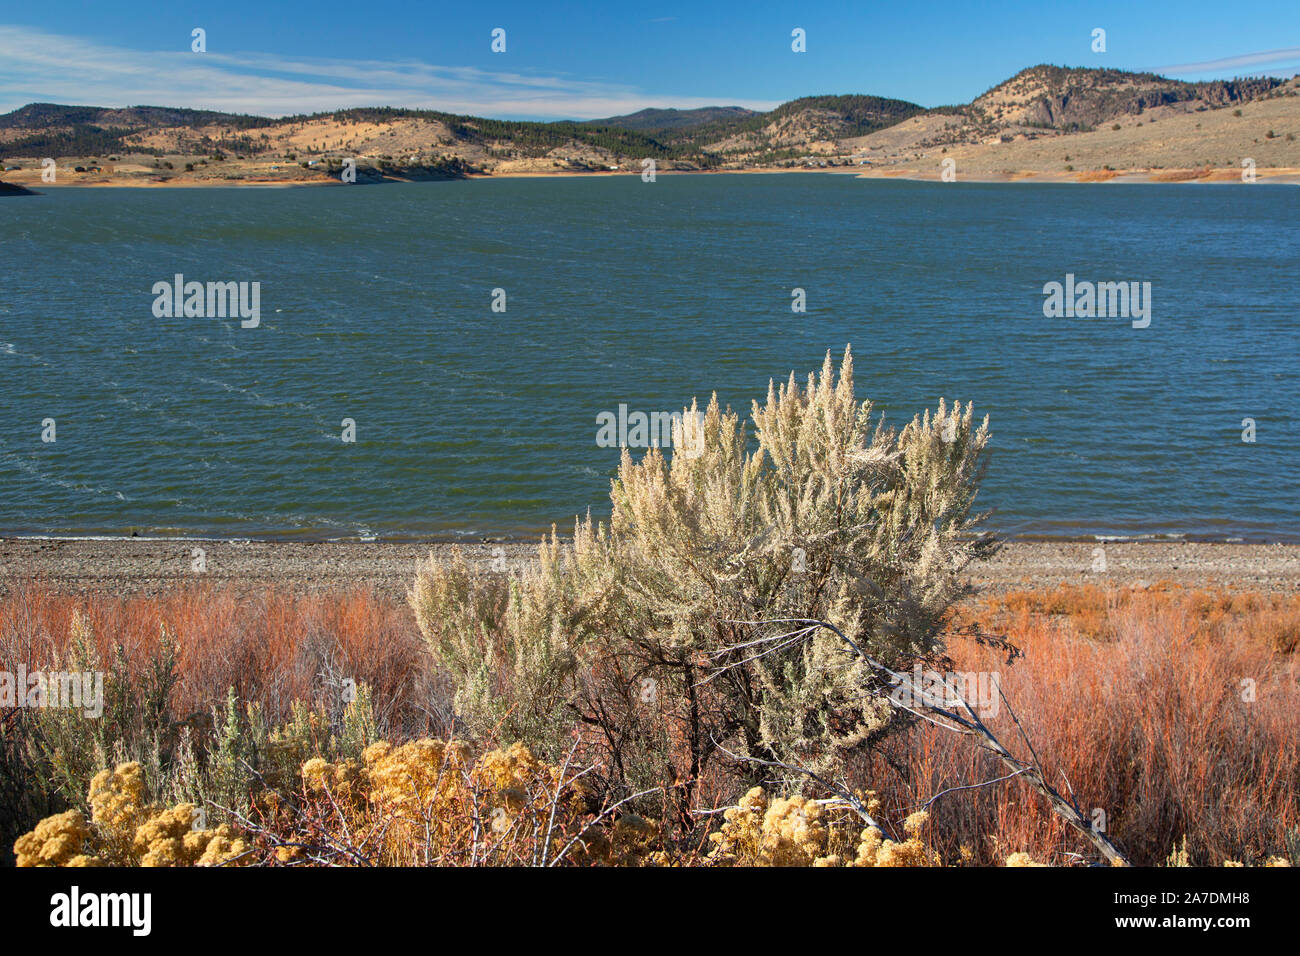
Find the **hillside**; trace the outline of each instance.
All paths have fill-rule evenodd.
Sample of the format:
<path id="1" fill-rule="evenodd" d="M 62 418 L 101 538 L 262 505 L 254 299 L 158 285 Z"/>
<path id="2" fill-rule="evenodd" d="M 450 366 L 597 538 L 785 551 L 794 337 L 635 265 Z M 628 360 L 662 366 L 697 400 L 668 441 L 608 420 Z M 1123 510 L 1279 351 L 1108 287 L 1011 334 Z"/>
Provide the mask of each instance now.
<path id="1" fill-rule="evenodd" d="M 841 142 L 872 175 L 940 179 L 942 160 L 953 159 L 959 178 L 1012 179 L 1039 177 L 1106 179 L 1124 173 L 1155 179 L 1240 181 L 1242 161 L 1251 158 L 1263 175 L 1295 178 L 1300 167 L 1300 79 L 1187 84 L 1143 75 L 1096 71 L 1059 71 L 1055 68 L 1034 68 L 989 91 L 968 106 L 945 112 L 931 111 L 874 134 Z"/>
<path id="2" fill-rule="evenodd" d="M 1269 78 L 1191 83 L 1167 79 L 1153 74 L 1040 65 L 1025 70 L 974 100 L 968 109 L 968 116 L 994 126 L 1016 126 L 1048 128 L 1060 131 L 1084 131 L 1161 106 L 1177 107 L 1182 112 L 1219 108 L 1260 99 L 1282 84 L 1280 80 Z"/>
<path id="3" fill-rule="evenodd" d="M 455 162 L 472 171 L 491 173 L 612 171 L 651 157 L 667 169 L 700 169 L 792 159 L 804 153 L 833 154 L 836 140 L 884 128 L 923 110 L 914 104 L 868 96 L 827 96 L 798 99 L 765 114 L 733 106 L 688 110 L 645 110 L 627 116 L 584 122 L 525 122 L 408 109 L 366 108 L 274 119 L 203 111 L 141 107 L 121 109 L 33 104 L 0 117 L 0 153 L 30 161 L 45 156 L 87 158 L 91 163 L 127 155 L 162 178 L 173 178 L 179 161 L 196 167 L 188 172 L 199 179 L 210 175 L 213 162 L 261 163 L 263 173 L 291 173 L 285 164 L 329 164 L 346 156 L 363 157 L 373 167 Z"/>
<path id="4" fill-rule="evenodd" d="M 275 121 L 262 117 L 197 110 L 145 106 L 116 109 L 35 103 L 0 116 L 0 151 L 10 156 L 82 156 L 125 149 L 128 137 L 143 130 L 176 130 L 218 126 L 232 131 L 228 146 L 239 145 L 240 132 L 272 126 Z"/>
<path id="5" fill-rule="evenodd" d="M 149 182 L 159 183 L 320 182 L 336 176 L 345 158 L 356 158 L 363 181 L 554 173 L 639 172 L 644 159 L 654 159 L 662 171 L 856 167 L 874 175 L 938 176 L 938 156 L 961 157 L 963 174 L 998 175 L 1116 169 L 1152 169 L 1237 164 L 1246 155 L 1280 168 L 1300 165 L 1295 143 L 1297 82 L 1268 78 L 1188 83 L 1145 73 L 1038 65 L 1021 71 L 968 104 L 928 110 L 905 101 L 862 95 L 831 95 L 797 98 L 765 113 L 722 106 L 688 110 L 654 109 L 593 121 L 535 122 L 496 119 L 432 111 L 379 107 L 275 118 L 145 106 L 118 109 L 36 103 L 0 116 L 0 149 L 10 181 L 35 183 L 41 157 L 58 158 L 60 183 Z M 1079 146 L 1058 149 L 1062 138 Z"/>
<path id="6" fill-rule="evenodd" d="M 926 149 L 882 145 L 881 133 L 867 139 L 863 155 L 884 156 L 872 174 L 939 179 L 942 159 L 952 159 L 961 178 L 988 180 L 1021 179 L 1097 180 L 1134 178 L 1157 181 L 1241 182 L 1243 160 L 1253 159 L 1259 180 L 1300 181 L 1300 84 L 1291 81 L 1276 94 L 1230 107 L 1183 110 L 1173 103 L 1121 118 L 1084 132 L 1013 136 L 1004 141 L 965 143 Z M 900 127 L 885 132 L 901 137 L 908 132 Z"/>
<path id="7" fill-rule="evenodd" d="M 587 121 L 586 125 L 614 127 L 649 134 L 656 134 L 697 128 L 706 125 L 746 119 L 757 114 L 751 109 L 732 107 L 707 107 L 688 110 L 647 108 L 631 114 Z"/>

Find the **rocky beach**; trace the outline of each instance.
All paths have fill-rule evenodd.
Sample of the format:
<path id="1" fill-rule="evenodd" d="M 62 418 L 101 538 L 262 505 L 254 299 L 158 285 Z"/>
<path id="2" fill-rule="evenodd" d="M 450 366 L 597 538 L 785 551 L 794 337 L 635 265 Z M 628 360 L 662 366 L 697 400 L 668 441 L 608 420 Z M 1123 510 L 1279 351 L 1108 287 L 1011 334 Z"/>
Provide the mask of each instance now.
<path id="1" fill-rule="evenodd" d="M 417 565 L 431 553 L 443 553 L 458 547 L 486 572 L 516 571 L 534 558 L 537 543 L 520 539 L 463 543 L 440 541 L 374 542 L 344 541 L 300 542 L 117 538 L 92 539 L 0 538 L 0 593 L 9 591 L 19 581 L 34 580 L 61 592 L 151 596 L 198 585 L 229 588 L 243 595 L 266 589 L 313 593 L 362 589 L 401 599 L 413 580 Z M 1285 594 L 1300 591 L 1300 545 L 1180 541 L 1014 540 L 1005 544 L 995 556 L 970 568 L 976 594 L 994 594 L 1067 585 L 1142 589 L 1162 582 L 1190 589 L 1254 591 Z"/>

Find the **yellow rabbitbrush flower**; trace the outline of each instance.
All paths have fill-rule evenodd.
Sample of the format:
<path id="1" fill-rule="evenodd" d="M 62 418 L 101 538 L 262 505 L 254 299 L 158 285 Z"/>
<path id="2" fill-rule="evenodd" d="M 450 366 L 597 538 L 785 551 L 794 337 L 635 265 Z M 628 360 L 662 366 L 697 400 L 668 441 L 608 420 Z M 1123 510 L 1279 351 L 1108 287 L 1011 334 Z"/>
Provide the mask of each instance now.
<path id="1" fill-rule="evenodd" d="M 870 827 L 862 831 L 857 856 L 851 865 L 861 867 L 908 867 L 941 866 L 942 862 L 937 854 L 929 850 L 920 836 L 930 817 L 926 811 L 916 811 L 904 821 L 903 828 L 908 837 L 905 841 L 897 842 L 884 838 L 880 830 Z"/>
<path id="2" fill-rule="evenodd" d="M 1283 867 L 1290 867 L 1292 863 L 1280 856 L 1273 856 L 1256 865 L 1268 868 Z M 1223 866 L 1226 868 L 1239 868 L 1247 866 L 1243 862 L 1229 859 L 1224 861 Z"/>
<path id="3" fill-rule="evenodd" d="M 395 748 L 386 742 L 379 742 L 367 748 L 363 754 L 370 804 L 414 820 L 423 819 L 430 810 L 446 807 L 448 802 L 458 799 L 462 790 L 462 775 L 468 768 L 468 746 L 424 738 Z"/>
<path id="4" fill-rule="evenodd" d="M 1180 845 L 1174 847 L 1167 859 L 1166 866 L 1171 867 L 1188 867 L 1192 865 L 1191 856 L 1188 850 L 1187 838 L 1184 834 Z M 1284 856 L 1271 856 L 1256 865 L 1269 868 L 1280 867 L 1288 867 L 1292 865 Z M 1226 868 L 1236 868 L 1246 866 L 1243 862 L 1232 859 L 1225 859 L 1222 865 Z"/>
<path id="5" fill-rule="evenodd" d="M 80 811 L 71 810 L 41 820 L 33 831 L 20 837 L 13 846 L 19 867 L 57 867 L 78 865 L 73 860 L 85 860 L 83 848 L 90 835 L 90 829 Z"/>
<path id="6" fill-rule="evenodd" d="M 711 862 L 720 865 L 754 865 L 761 852 L 763 832 L 762 822 L 767 806 L 766 794 L 761 787 L 754 787 L 744 795 L 737 806 L 723 811 L 724 822 L 720 831 L 710 834 L 710 841 L 715 845 L 710 855 Z"/>
<path id="7" fill-rule="evenodd" d="M 474 761 L 465 743 L 419 739 L 397 747 L 382 741 L 365 749 L 361 761 L 312 758 L 300 764 L 302 787 L 299 798 L 283 804 L 272 799 L 271 825 L 256 837 L 257 860 L 294 865 L 310 862 L 454 863 L 529 863 L 562 861 L 590 865 L 633 865 L 671 861 L 654 851 L 658 825 L 630 811 L 602 816 L 593 796 L 575 781 L 576 774 L 540 761 L 522 744 L 487 752 Z M 206 866 L 248 862 L 254 856 L 254 838 L 225 825 L 212 829 L 195 830 L 196 808 L 187 802 L 171 807 L 146 802 L 143 770 L 133 762 L 95 774 L 89 789 L 91 821 L 75 810 L 47 818 L 14 844 L 21 866 Z"/>
<path id="8" fill-rule="evenodd" d="M 493 750 L 483 755 L 475 765 L 471 775 L 472 780 L 500 796 L 507 807 L 514 810 L 521 808 L 529 800 L 529 791 L 540 783 L 552 785 L 547 789 L 552 790 L 559 781 L 556 771 L 535 758 L 526 746 L 521 743 L 516 743 L 505 750 Z"/>
<path id="9" fill-rule="evenodd" d="M 142 768 L 138 762 L 122 763 L 112 770 L 105 769 L 96 774 L 90 782 L 88 796 L 92 821 L 99 837 L 100 855 L 109 865 L 130 865 L 135 830 L 146 820 L 148 815 L 145 805 L 145 786 Z"/>
<path id="10" fill-rule="evenodd" d="M 242 839 L 235 836 L 231 828 L 224 824 L 212 830 L 194 830 L 193 824 L 198 812 L 192 804 L 182 804 L 169 810 L 162 810 L 151 817 L 137 829 L 133 848 L 139 859 L 139 865 L 146 867 L 167 866 L 218 865 L 239 856 L 249 849 L 248 844 Z"/>
<path id="11" fill-rule="evenodd" d="M 473 793 L 488 804 L 479 811 L 489 814 L 496 810 L 506 810 L 512 814 L 539 801 L 549 801 L 561 785 L 560 770 L 539 760 L 522 744 L 516 743 L 508 748 L 489 751 L 471 763 L 467 745 L 458 742 L 446 743 L 434 740 L 418 740 L 394 749 L 386 743 L 375 744 L 364 752 L 365 774 L 369 784 L 369 801 L 374 805 L 403 814 L 415 813 L 422 819 L 430 809 L 465 800 Z M 337 766 L 324 765 L 311 768 L 314 775 L 338 774 Z"/>
<path id="12" fill-rule="evenodd" d="M 46 819 L 14 843 L 18 866 L 179 866 L 223 864 L 248 851 L 248 844 L 225 825 L 209 830 L 196 830 L 192 827 L 197 814 L 194 805 L 185 803 L 171 809 L 146 803 L 143 773 L 139 764 L 132 762 L 97 773 L 90 783 L 88 798 L 93 813 L 89 825 L 76 809 Z"/>
<path id="13" fill-rule="evenodd" d="M 713 863 L 720 865 L 794 866 L 828 865 L 827 845 L 830 836 L 821 806 L 814 801 L 799 797 L 779 798 L 770 802 L 762 788 L 754 787 L 742 798 L 738 806 L 725 810 L 722 830 L 709 836 L 715 847 L 710 856 Z"/>
<path id="14" fill-rule="evenodd" d="M 363 751 L 361 764 L 349 761 L 333 763 L 315 757 L 301 765 L 308 818 L 335 821 L 340 811 L 356 844 L 377 848 L 377 857 L 387 863 L 474 862 L 488 858 L 518 862 L 536 860 L 543 852 L 549 859 L 566 847 L 569 861 L 592 864 L 637 864 L 648 858 L 657 827 L 630 811 L 595 825 L 589 805 L 590 795 L 568 775 L 539 759 L 523 744 L 489 751 L 474 759 L 465 743 L 423 739 L 396 746 L 380 740 Z M 289 864 L 301 858 L 300 852 L 281 846 L 275 853 L 277 861 Z M 311 839 L 309 833 L 287 835 L 286 842 Z"/>
<path id="15" fill-rule="evenodd" d="M 824 821 L 822 808 L 814 801 L 796 797 L 773 800 L 764 816 L 761 854 L 767 864 L 773 866 L 808 866 L 825 857 L 829 834 Z"/>
<path id="16" fill-rule="evenodd" d="M 363 798 L 365 785 L 365 768 L 355 760 L 345 759 L 333 764 L 319 757 L 313 757 L 301 765 L 301 773 L 305 787 L 310 793 L 323 793 L 327 791 L 338 801 L 350 804 Z"/>
<path id="17" fill-rule="evenodd" d="M 723 828 L 709 837 L 715 845 L 709 860 L 716 865 L 765 866 L 941 866 L 938 856 L 930 852 L 920 837 L 929 815 L 923 812 L 914 813 L 903 823 L 909 839 L 901 843 L 886 839 L 878 829 L 871 827 L 858 832 L 859 818 L 840 807 L 832 812 L 817 801 L 796 796 L 769 801 L 762 788 L 754 787 L 736 806 L 725 811 Z M 880 802 L 867 793 L 867 806 L 874 813 Z"/>

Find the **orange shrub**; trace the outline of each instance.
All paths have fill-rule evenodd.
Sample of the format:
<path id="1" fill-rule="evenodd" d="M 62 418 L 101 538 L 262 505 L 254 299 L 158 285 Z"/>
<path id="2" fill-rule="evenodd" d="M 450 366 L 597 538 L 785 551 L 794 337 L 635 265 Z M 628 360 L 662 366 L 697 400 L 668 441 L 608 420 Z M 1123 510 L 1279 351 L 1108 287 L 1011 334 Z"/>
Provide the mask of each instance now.
<path id="1" fill-rule="evenodd" d="M 979 622 L 987 631 L 1003 634 L 1024 653 L 1011 666 L 994 650 L 961 640 L 950 648 L 956 670 L 999 672 L 1001 688 L 1042 761 L 1049 783 L 1079 801 L 1138 864 L 1163 864 L 1185 835 L 1192 863 L 1220 865 L 1224 859 L 1253 861 L 1288 852 L 1300 833 L 1300 743 L 1294 729 L 1294 715 L 1300 711 L 1300 665 L 1292 651 L 1300 597 L 1193 593 L 1171 590 L 1100 592 L 1093 589 L 1061 589 L 981 601 L 967 608 L 961 623 Z M 1052 815 L 1045 802 L 1014 780 L 941 798 L 932 806 L 936 838 L 949 858 L 964 847 L 975 861 L 994 862 L 1017 850 L 1060 864 L 1087 853 L 1083 841 Z M 868 780 L 892 779 L 898 813 L 949 787 L 997 779 L 1007 770 L 954 735 L 922 725 L 865 762 Z M 1027 748 L 1006 705 L 986 722 L 1012 750 L 1027 756 Z M 1109 636 L 1097 636 L 1098 618 Z"/>
<path id="2" fill-rule="evenodd" d="M 160 597 L 64 594 L 31 584 L 14 588 L 0 599 L 0 635 L 8 635 L 0 647 L 0 666 L 46 666 L 65 649 L 74 613 L 81 612 L 91 622 L 101 661 L 110 661 L 118 645 L 130 667 L 144 667 L 158 649 L 164 627 L 176 642 L 178 680 L 172 701 L 174 719 L 203 721 L 212 707 L 223 703 L 230 687 L 241 700 L 259 703 L 274 724 L 288 719 L 293 701 L 313 701 L 325 682 L 348 680 L 370 684 L 380 724 L 426 721 L 424 693 L 433 676 L 409 610 L 402 604 L 363 590 L 306 595 L 269 589 L 251 596 L 205 585 L 179 589 Z"/>
<path id="3" fill-rule="evenodd" d="M 1095 818 L 1137 864 L 1162 864 L 1181 847 L 1192 864 L 1251 863 L 1295 852 L 1300 839 L 1300 744 L 1294 718 L 1300 711 L 1300 595 L 1191 591 L 1161 584 L 1138 591 L 1062 587 L 970 601 L 951 616 L 949 650 L 954 670 L 999 672 L 1001 689 L 1037 753 L 1049 782 Z M 380 725 L 393 741 L 450 733 L 450 711 L 439 709 L 439 679 L 405 605 L 364 592 L 305 595 L 268 590 L 249 597 L 201 586 L 154 597 L 62 594 L 30 585 L 12 588 L 0 601 L 0 666 L 45 666 L 65 647 L 75 613 L 87 616 L 104 660 L 119 646 L 130 667 L 146 668 L 165 626 L 176 642 L 179 680 L 172 701 L 174 717 L 182 720 L 224 701 L 229 686 L 244 700 L 258 702 L 275 724 L 288 718 L 293 700 L 311 701 L 334 676 L 370 685 Z M 1014 853 L 1056 864 L 1092 859 L 1089 846 L 1017 779 L 950 793 L 941 791 L 1004 777 L 1006 770 L 962 739 L 923 723 L 855 757 L 845 775 L 876 790 L 887 818 L 901 821 L 932 799 L 927 840 L 946 862 L 1000 864 Z M 745 788 L 722 766 L 696 783 L 692 808 L 734 805 Z M 1013 752 L 1029 755 L 1009 707 L 987 721 Z M 1023 655 L 1008 664 L 1006 650 L 960 638 L 974 629 L 1009 640 Z"/>

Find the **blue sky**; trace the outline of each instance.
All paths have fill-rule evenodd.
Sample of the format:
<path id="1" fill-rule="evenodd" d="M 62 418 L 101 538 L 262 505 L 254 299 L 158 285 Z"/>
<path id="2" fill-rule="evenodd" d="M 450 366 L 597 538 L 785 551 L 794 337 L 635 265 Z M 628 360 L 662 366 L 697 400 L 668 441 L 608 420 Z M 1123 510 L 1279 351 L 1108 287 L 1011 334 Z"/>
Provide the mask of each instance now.
<path id="1" fill-rule="evenodd" d="M 410 106 L 515 118 L 593 118 L 654 106 L 741 105 L 765 109 L 796 96 L 829 93 L 868 93 L 906 99 L 928 106 L 968 101 L 1026 66 L 1041 63 L 1153 70 L 1186 80 L 1269 73 L 1288 76 L 1300 72 L 1300 4 L 1292 0 L 1077 3 L 976 1 L 904 3 L 734 3 L 444 4 L 421 0 L 386 0 L 381 6 L 335 0 L 290 4 L 281 0 L 147 3 L 68 0 L 52 3 L 0 3 L 0 112 L 34 101 L 116 106 L 166 105 L 279 115 L 361 105 Z M 207 30 L 207 53 L 190 52 L 192 28 Z M 506 30 L 506 53 L 490 52 L 491 30 Z M 791 52 L 791 30 L 806 30 L 807 53 Z M 1106 53 L 1092 51 L 1092 30 L 1106 29 Z"/>

